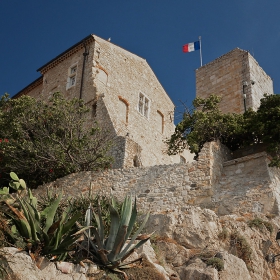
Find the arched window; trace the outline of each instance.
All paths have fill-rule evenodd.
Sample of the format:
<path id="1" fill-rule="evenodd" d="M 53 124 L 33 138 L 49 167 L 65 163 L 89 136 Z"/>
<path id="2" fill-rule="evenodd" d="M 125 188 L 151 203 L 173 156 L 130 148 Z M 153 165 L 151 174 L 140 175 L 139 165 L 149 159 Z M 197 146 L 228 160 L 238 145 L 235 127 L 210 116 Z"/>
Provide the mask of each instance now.
<path id="1" fill-rule="evenodd" d="M 120 119 L 126 124 L 128 124 L 128 119 L 129 105 L 128 101 L 120 96 L 119 97 L 119 107 L 118 105 Z"/>

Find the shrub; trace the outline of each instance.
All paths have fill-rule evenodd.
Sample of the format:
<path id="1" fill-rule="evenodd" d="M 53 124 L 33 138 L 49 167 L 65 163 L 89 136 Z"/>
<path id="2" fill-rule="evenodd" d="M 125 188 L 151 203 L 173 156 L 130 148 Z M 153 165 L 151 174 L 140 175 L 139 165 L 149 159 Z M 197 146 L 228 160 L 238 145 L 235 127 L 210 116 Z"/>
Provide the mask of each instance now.
<path id="1" fill-rule="evenodd" d="M 213 95 L 206 99 L 200 98 L 196 98 L 193 102 L 193 109 L 187 109 L 183 115 L 182 121 L 177 124 L 173 135 L 166 142 L 168 145 L 168 154 L 172 155 L 176 154 L 184 149 L 188 146 L 191 152 L 197 156 L 205 143 L 208 142 L 219 140 L 230 149 L 234 151 L 238 149 L 259 143 L 265 143 L 266 149 L 272 156 L 270 166 L 280 167 L 280 121 L 280 94 L 266 96 L 261 100 L 259 109 L 255 112 L 249 109 L 243 114 L 239 114 L 229 113 L 225 114 L 220 111 L 218 106 L 221 99 L 220 97 Z"/>
<path id="2" fill-rule="evenodd" d="M 212 266 L 219 271 L 223 270 L 224 268 L 224 261 L 222 259 L 215 257 L 211 257 L 213 258 L 208 258 L 210 259 L 206 260 L 206 264 L 210 266 L 210 265 Z"/>
<path id="3" fill-rule="evenodd" d="M 273 227 L 271 223 L 263 220 L 262 219 L 257 217 L 252 220 L 248 221 L 248 226 L 251 227 L 255 227 L 259 229 L 263 229 L 265 227 L 271 234 L 273 231 Z"/>
<path id="4" fill-rule="evenodd" d="M 223 241 L 224 241 L 228 238 L 229 234 L 227 229 L 224 227 L 223 227 L 221 232 L 218 234 L 218 238 Z"/>
<path id="5" fill-rule="evenodd" d="M 236 253 L 237 257 L 241 258 L 246 264 L 248 268 L 248 266 L 251 262 L 252 249 L 251 249 L 250 245 L 246 239 L 245 237 L 236 232 L 230 234 L 230 245 L 234 248 L 236 249 Z"/>
<path id="6" fill-rule="evenodd" d="M 5 179 L 9 180 L 8 174 L 13 170 L 28 183 L 29 187 L 36 187 L 40 184 L 51 181 L 71 173 L 83 171 L 104 169 L 109 167 L 112 163 L 112 159 L 108 154 L 112 138 L 106 131 L 102 131 L 96 123 L 92 122 L 91 126 L 88 126 L 88 107 L 79 99 L 66 100 L 59 93 L 55 93 L 51 99 L 46 102 L 40 101 L 28 96 L 23 96 L 16 99 L 9 99 L 7 95 L 0 99 L 0 156 L 1 160 L 0 171 L 0 185 L 6 183 Z"/>

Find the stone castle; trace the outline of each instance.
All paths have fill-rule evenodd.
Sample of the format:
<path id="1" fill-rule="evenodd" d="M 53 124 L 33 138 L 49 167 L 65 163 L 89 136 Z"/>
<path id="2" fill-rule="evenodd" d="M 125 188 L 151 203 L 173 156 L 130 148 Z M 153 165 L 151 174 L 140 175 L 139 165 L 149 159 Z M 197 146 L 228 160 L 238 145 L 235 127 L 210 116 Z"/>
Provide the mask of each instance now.
<path id="1" fill-rule="evenodd" d="M 50 61 L 39 69 L 42 76 L 18 93 L 15 98 L 24 94 L 47 100 L 52 93 L 58 91 L 68 98 L 78 97 L 84 100 L 91 110 L 91 121 L 97 120 L 101 126 L 111 130 L 115 135 L 117 140 L 113 154 L 115 158 L 114 169 L 100 172 L 88 172 L 73 174 L 49 184 L 67 189 L 67 195 L 76 195 L 91 189 L 108 194 L 112 192 L 119 198 L 131 190 L 138 196 L 142 208 L 149 208 L 155 212 L 177 207 L 183 208 L 187 205 L 196 205 L 212 209 L 219 215 L 234 213 L 257 212 L 280 214 L 280 175 L 277 169 L 268 167 L 269 157 L 265 152 L 254 151 L 232 155 L 230 151 L 218 143 L 208 143 L 201 152 L 197 161 L 193 161 L 188 151 L 176 157 L 166 155 L 163 140 L 171 135 L 174 130 L 173 117 L 174 105 L 149 66 L 146 60 L 94 35 L 90 35 Z M 214 94 L 222 96 L 221 109 L 224 112 L 242 113 L 249 108 L 257 109 L 264 94 L 273 94 L 272 80 L 247 51 L 237 48 L 196 70 L 196 95 L 204 98 Z M 44 190 L 40 187 L 38 193 Z"/>
<path id="2" fill-rule="evenodd" d="M 153 267 L 161 273 L 162 279 L 205 279 L 222 280 L 237 279 L 248 280 L 279 279 L 280 268 L 276 258 L 279 254 L 279 245 L 275 239 L 275 232 L 270 230 L 280 229 L 280 169 L 268 167 L 269 155 L 256 147 L 238 151 L 233 153 L 218 142 L 206 143 L 194 162 L 187 152 L 173 158 L 164 153 L 163 139 L 174 132 L 173 115 L 174 105 L 160 84 L 145 60 L 117 46 L 94 35 L 90 35 L 39 69 L 42 76 L 17 94 L 15 98 L 24 94 L 47 100 L 53 92 L 60 91 L 67 97 L 82 98 L 91 110 L 89 124 L 96 120 L 105 128 L 109 129 L 115 138 L 115 168 L 96 172 L 83 172 L 69 175 L 32 191 L 34 195 L 45 195 L 47 187 L 63 188 L 65 199 L 90 192 L 108 195 L 112 194 L 122 200 L 128 192 L 137 195 L 138 209 L 145 211 L 150 210 L 151 214 L 145 232 L 156 232 L 156 237 L 153 246 L 147 245 L 133 253 L 133 258 L 144 257 L 150 262 L 149 267 Z M 196 70 L 197 96 L 205 98 L 212 94 L 222 95 L 221 110 L 225 112 L 243 113 L 249 108 L 257 109 L 264 93 L 273 94 L 272 81 L 249 53 L 237 48 Z M 62 263 L 43 265 L 39 269 L 30 257 L 14 248 L 9 248 L 9 265 L 16 276 L 21 275 L 23 279 L 92 279 L 92 266 L 71 265 L 67 275 Z M 208 254 L 223 261 L 224 268 L 220 271 L 204 262 Z M 255 221 L 267 222 L 260 227 L 250 226 L 249 222 Z"/>
<path id="3" fill-rule="evenodd" d="M 118 46 L 95 35 L 90 35 L 85 38 L 56 57 L 38 69 L 42 76 L 16 94 L 14 98 L 24 95 L 29 95 L 39 99 L 46 100 L 55 92 L 61 92 L 66 98 L 82 98 L 91 111 L 89 123 L 97 121 L 100 126 L 110 132 L 114 141 L 114 148 L 112 152 L 114 159 L 114 168 L 149 166 L 175 163 L 181 161 L 185 162 L 191 158 L 190 153 L 186 152 L 179 156 L 169 156 L 165 153 L 166 147 L 162 141 L 171 136 L 175 127 L 173 122 L 174 104 L 165 91 L 145 59 L 129 52 Z"/>

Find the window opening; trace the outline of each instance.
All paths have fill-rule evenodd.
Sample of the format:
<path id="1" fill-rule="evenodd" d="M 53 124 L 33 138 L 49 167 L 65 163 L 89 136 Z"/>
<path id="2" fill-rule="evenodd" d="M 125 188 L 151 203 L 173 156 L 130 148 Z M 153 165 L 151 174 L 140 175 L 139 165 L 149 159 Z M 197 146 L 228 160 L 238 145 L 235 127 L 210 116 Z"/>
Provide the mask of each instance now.
<path id="1" fill-rule="evenodd" d="M 148 118 L 149 112 L 150 101 L 144 94 L 140 93 L 139 95 L 138 110 L 141 114 L 147 118 Z"/>
<path id="2" fill-rule="evenodd" d="M 76 85 L 76 81 L 77 69 L 77 65 L 73 65 L 75 66 L 71 66 L 68 71 L 67 87 L 67 89 Z"/>
<path id="3" fill-rule="evenodd" d="M 136 167 L 140 167 L 140 163 L 139 159 L 137 155 L 135 155 L 133 159 L 133 166 Z"/>

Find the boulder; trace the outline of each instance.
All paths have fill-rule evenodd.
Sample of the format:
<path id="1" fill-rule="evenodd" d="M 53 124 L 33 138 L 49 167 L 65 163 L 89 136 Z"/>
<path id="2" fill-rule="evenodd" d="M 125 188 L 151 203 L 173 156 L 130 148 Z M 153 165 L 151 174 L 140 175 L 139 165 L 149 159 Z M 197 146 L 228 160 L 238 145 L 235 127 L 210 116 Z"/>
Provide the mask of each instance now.
<path id="1" fill-rule="evenodd" d="M 237 257 L 227 252 L 220 253 L 222 258 L 224 262 L 224 270 L 220 271 L 219 273 L 220 279 L 225 280 L 233 280 L 231 279 L 238 280 L 250 280 L 252 279 L 246 265 L 244 261 Z"/>
<path id="2" fill-rule="evenodd" d="M 195 260 L 186 266 L 182 267 L 180 267 L 177 271 L 179 275 L 181 280 L 219 280 L 219 277 L 218 272 L 216 269 L 206 265 L 201 259 L 197 258 Z"/>

